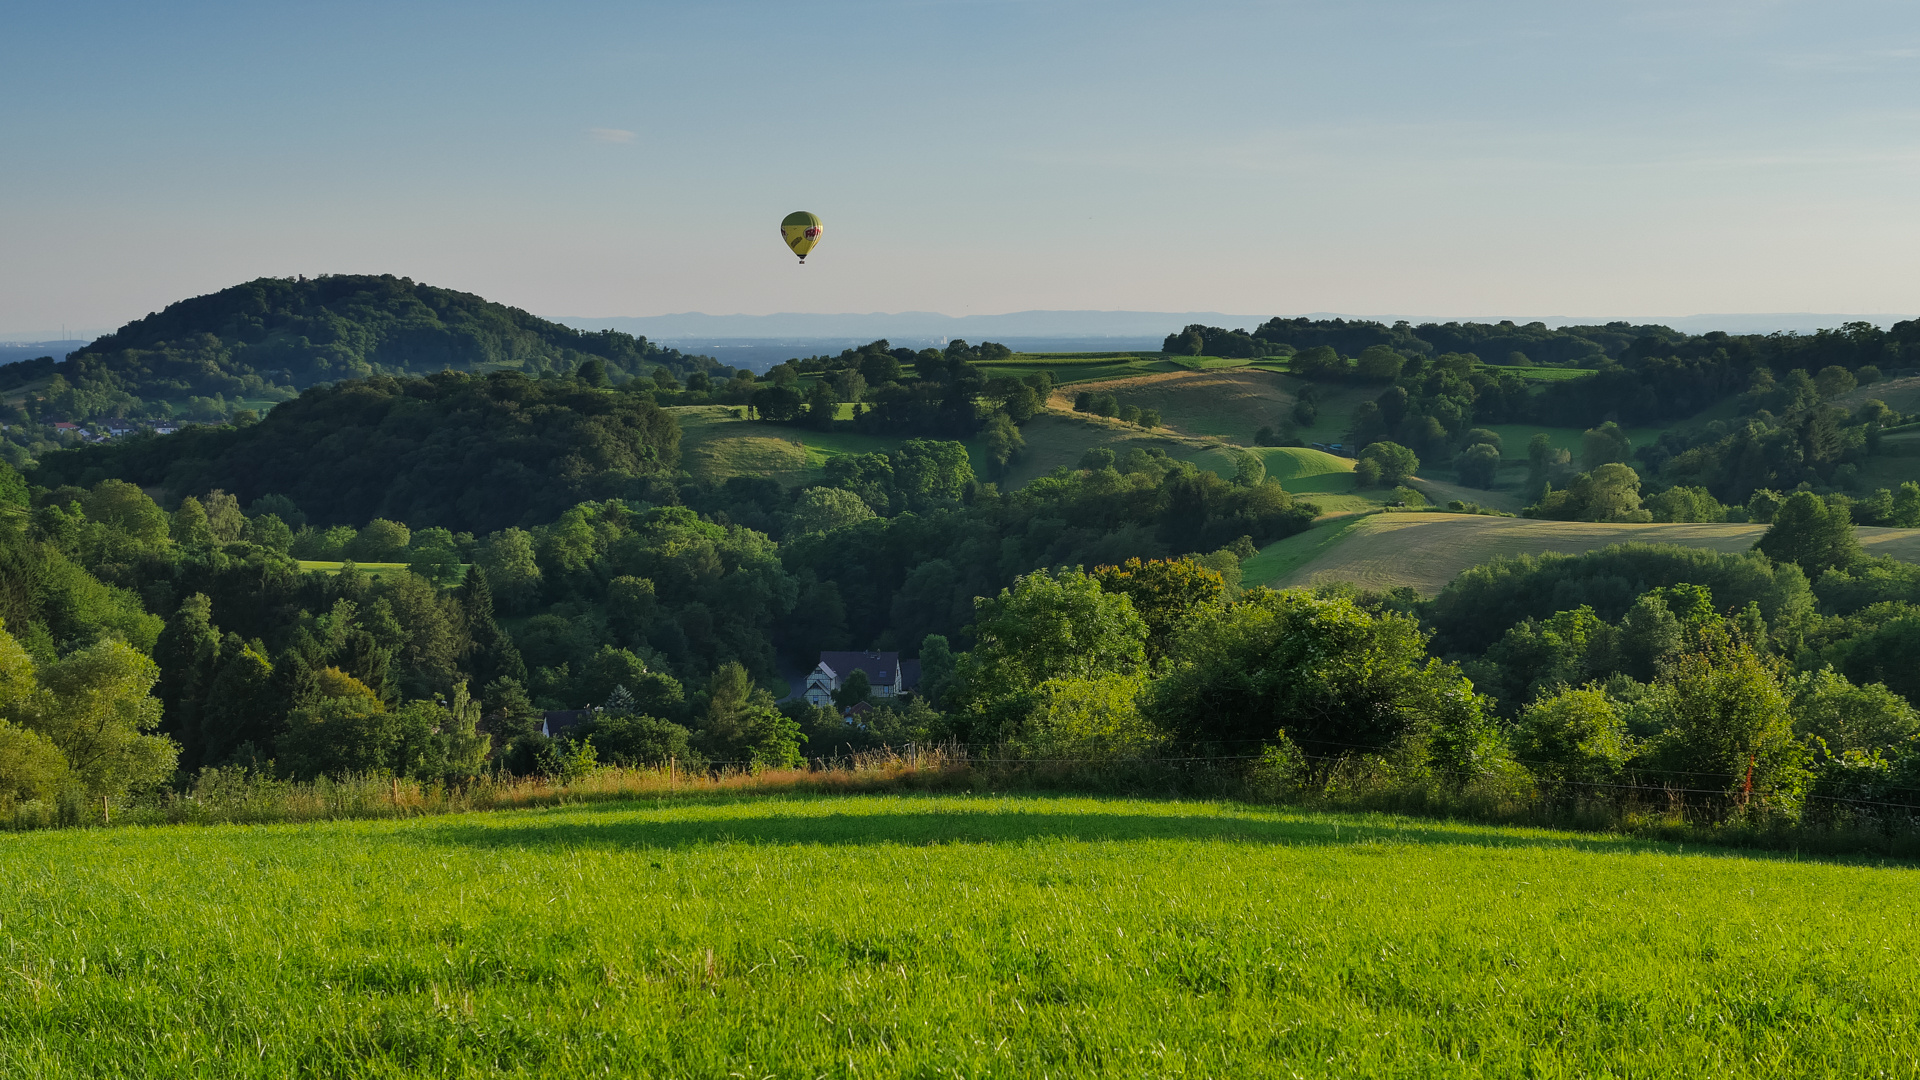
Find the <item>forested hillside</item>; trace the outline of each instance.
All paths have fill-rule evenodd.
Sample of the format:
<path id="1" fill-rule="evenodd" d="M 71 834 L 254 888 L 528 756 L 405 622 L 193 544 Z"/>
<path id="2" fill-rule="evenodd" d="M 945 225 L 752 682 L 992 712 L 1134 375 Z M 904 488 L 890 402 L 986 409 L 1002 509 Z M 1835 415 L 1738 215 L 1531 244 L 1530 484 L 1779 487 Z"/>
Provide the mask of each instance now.
<path id="1" fill-rule="evenodd" d="M 484 532 L 531 520 L 546 521 L 582 498 L 643 497 L 671 475 L 678 458 L 679 425 L 647 396 L 598 391 L 576 379 L 536 380 L 514 371 L 478 377 L 455 371 L 424 378 L 379 377 L 311 389 L 253 425 L 191 428 L 173 436 L 136 438 L 49 456 L 39 478 L 53 486 L 107 476 L 187 491 L 226 490 L 250 502 L 265 495 L 284 495 L 317 523 L 358 525 L 377 517 L 399 518 L 421 525 Z"/>
<path id="2" fill-rule="evenodd" d="M 647 340 L 612 331 L 582 332 L 476 296 L 386 275 L 335 275 L 292 279 L 263 278 L 168 306 L 82 348 L 60 363 L 45 359 L 0 367 L 0 392 L 49 379 L 36 396 L 35 416 L 71 421 L 113 416 L 158 417 L 209 409 L 193 400 L 230 403 L 283 400 L 312 385 L 346 379 L 454 370 L 574 371 L 590 360 L 599 360 L 615 379 L 664 367 L 678 374 L 723 369 L 715 360 L 662 349 Z"/>

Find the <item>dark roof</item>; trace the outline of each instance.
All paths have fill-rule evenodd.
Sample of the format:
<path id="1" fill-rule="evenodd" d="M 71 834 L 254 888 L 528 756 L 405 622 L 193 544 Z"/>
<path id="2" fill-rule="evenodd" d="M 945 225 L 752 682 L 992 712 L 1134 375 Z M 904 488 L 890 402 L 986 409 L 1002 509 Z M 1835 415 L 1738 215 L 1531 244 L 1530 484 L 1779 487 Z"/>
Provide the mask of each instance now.
<path id="1" fill-rule="evenodd" d="M 585 721 L 593 715 L 594 709 L 578 709 L 574 710 L 546 711 L 541 715 L 550 735 L 556 735 Z"/>
<path id="2" fill-rule="evenodd" d="M 900 665 L 898 652 L 833 651 L 820 653 L 820 660 L 833 670 L 843 680 L 855 670 L 864 671 L 871 684 L 891 686 Z"/>
<path id="3" fill-rule="evenodd" d="M 921 662 L 916 659 L 900 661 L 901 681 L 902 691 L 911 690 L 916 687 L 921 677 Z"/>

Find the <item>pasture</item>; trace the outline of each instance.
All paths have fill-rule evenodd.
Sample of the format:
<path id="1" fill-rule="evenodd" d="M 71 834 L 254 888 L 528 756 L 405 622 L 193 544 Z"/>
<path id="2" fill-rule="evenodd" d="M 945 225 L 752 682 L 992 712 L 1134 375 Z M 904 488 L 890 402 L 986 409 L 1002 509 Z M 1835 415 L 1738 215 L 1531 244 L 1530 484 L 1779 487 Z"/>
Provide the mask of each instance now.
<path id="1" fill-rule="evenodd" d="M 1920 411 L 1920 376 L 1907 376 L 1859 387 L 1834 399 L 1834 403 L 1850 409 L 1856 409 L 1869 400 L 1880 400 L 1894 410 L 1905 415 Z"/>
<path id="2" fill-rule="evenodd" d="M 411 565 L 404 563 L 372 562 L 359 563 L 353 564 L 357 570 L 370 576 L 377 577 L 389 573 L 396 573 L 409 570 Z M 338 574 L 346 563 L 341 561 L 311 560 L 298 560 L 299 568 L 304 572 L 319 571 L 334 574 Z M 465 564 L 462 564 L 461 573 L 465 573 Z"/>
<path id="3" fill-rule="evenodd" d="M 1359 815 L 1322 815 L 1221 803 L 973 795 L 685 800 L 314 825 L 73 830 L 0 836 L 0 949 L 9 986 L 0 999 L 0 1073 L 10 1076 L 920 1076 L 1698 1076 L 1775 1077 L 1908 1075 L 1920 1068 L 1917 872 L 1906 865 L 1795 861 L 1599 836 Z"/>
<path id="4" fill-rule="evenodd" d="M 1053 408 L 1070 410 L 1075 396 L 1081 392 L 1113 394 L 1119 404 L 1161 411 L 1163 425 L 1188 435 L 1222 438 L 1249 445 L 1260 426 L 1278 426 L 1289 416 L 1296 398 L 1288 377 L 1243 366 L 1211 370 L 1178 370 L 1072 384 L 1058 389 L 1049 403 Z"/>
<path id="5" fill-rule="evenodd" d="M 670 409 L 682 427 L 681 466 L 696 478 L 719 482 L 735 476 L 769 477 L 791 486 L 820 478 L 829 459 L 842 454 L 883 453 L 895 448 L 904 439 L 847 432 L 823 432 L 792 425 L 764 423 L 740 419 L 732 406 L 690 406 Z M 964 441 L 977 474 L 985 475 L 985 460 L 977 440 Z"/>
<path id="6" fill-rule="evenodd" d="M 1437 513 L 1393 513 L 1366 517 L 1336 536 L 1324 537 L 1308 559 L 1295 556 L 1320 529 L 1271 544 L 1250 566 L 1262 560 L 1282 569 L 1264 582 L 1280 588 L 1343 580 L 1375 591 L 1408 585 L 1425 595 L 1433 595 L 1462 571 L 1495 558 L 1548 552 L 1579 553 L 1617 543 L 1664 543 L 1731 552 L 1747 551 L 1768 527 L 1762 524 L 1630 524 L 1548 521 Z M 1857 532 L 1867 553 L 1920 562 L 1920 529 L 1858 528 Z M 1244 578 L 1248 585 L 1263 583 L 1249 571 Z"/>
<path id="7" fill-rule="evenodd" d="M 1585 377 L 1594 373 L 1594 369 L 1534 366 L 1526 367 L 1506 365 L 1485 364 L 1481 367 L 1489 374 L 1495 376 L 1511 375 L 1531 381 L 1546 382 L 1566 381 Z"/>

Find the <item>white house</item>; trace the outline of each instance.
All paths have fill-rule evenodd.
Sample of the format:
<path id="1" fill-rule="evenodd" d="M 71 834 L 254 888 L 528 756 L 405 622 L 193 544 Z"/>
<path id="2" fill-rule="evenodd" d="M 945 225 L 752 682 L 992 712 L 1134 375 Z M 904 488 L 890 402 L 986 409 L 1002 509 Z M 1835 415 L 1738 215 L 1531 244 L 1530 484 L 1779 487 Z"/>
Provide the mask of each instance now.
<path id="1" fill-rule="evenodd" d="M 914 660 L 901 661 L 897 652 L 856 652 L 834 651 L 821 653 L 819 662 L 807 678 L 803 695 L 804 700 L 813 705 L 831 705 L 833 693 L 841 688 L 854 671 L 861 671 L 867 676 L 873 698 L 889 699 L 908 691 L 918 682 L 919 662 Z"/>

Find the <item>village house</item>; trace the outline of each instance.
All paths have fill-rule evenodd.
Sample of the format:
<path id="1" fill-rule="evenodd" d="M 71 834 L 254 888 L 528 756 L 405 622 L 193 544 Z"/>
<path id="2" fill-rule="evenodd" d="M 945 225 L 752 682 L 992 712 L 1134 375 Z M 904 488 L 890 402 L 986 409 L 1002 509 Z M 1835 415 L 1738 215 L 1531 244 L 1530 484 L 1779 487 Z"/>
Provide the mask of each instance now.
<path id="1" fill-rule="evenodd" d="M 890 699 L 912 690 L 919 681 L 919 660 L 901 660 L 897 652 L 830 651 L 821 653 L 819 662 L 807 678 L 802 697 L 811 705 L 831 705 L 833 693 L 842 688 L 853 672 L 859 671 L 865 674 L 871 688 L 871 696 L 876 699 Z"/>

